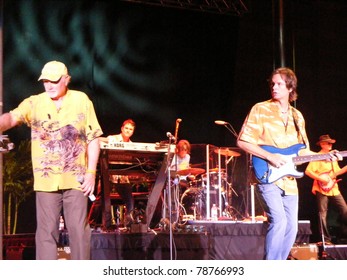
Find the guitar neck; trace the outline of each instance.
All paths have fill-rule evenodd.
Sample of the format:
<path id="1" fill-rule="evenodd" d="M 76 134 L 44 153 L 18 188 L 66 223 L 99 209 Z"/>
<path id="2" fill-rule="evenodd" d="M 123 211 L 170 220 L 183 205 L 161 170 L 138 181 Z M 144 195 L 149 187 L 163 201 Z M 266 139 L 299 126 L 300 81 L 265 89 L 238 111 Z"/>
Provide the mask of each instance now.
<path id="1" fill-rule="evenodd" d="M 296 164 L 302 164 L 307 162 L 325 160 L 330 158 L 329 152 L 325 154 L 319 154 L 303 156 L 297 156 L 293 158 L 293 162 Z M 347 155 L 347 151 L 340 151 L 339 153 L 342 157 L 346 157 Z"/>

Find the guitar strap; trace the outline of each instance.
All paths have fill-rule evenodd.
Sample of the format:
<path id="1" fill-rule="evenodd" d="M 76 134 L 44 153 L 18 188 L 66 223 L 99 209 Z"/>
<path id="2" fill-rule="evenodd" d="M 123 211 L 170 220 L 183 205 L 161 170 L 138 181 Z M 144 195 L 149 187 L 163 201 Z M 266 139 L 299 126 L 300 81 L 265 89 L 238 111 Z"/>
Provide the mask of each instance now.
<path id="1" fill-rule="evenodd" d="M 294 109 L 294 107 L 292 107 L 292 113 L 295 126 L 296 131 L 298 132 L 298 135 L 300 135 L 303 142 L 303 144 L 307 145 L 306 144 L 305 139 L 302 134 L 302 133 L 298 124 L 298 118 L 299 120 L 297 113 Z"/>

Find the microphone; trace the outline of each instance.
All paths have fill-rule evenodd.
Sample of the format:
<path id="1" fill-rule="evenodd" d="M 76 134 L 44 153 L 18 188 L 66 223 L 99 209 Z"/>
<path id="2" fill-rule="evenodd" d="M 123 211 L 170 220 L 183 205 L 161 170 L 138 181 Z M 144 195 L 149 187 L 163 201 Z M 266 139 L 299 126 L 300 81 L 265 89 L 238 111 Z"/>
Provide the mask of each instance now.
<path id="1" fill-rule="evenodd" d="M 84 180 L 84 177 L 80 175 L 79 175 L 77 179 L 77 181 L 81 184 L 83 184 Z M 92 194 L 88 196 L 89 198 L 92 202 L 96 200 L 96 198 L 94 194 Z"/>
<path id="2" fill-rule="evenodd" d="M 238 134 L 237 133 L 230 123 L 222 120 L 215 120 L 215 124 L 219 125 L 223 125 L 237 138 L 238 138 Z"/>
<path id="3" fill-rule="evenodd" d="M 169 132 L 166 133 L 166 134 L 169 139 L 175 141 L 175 137 Z"/>
<path id="4" fill-rule="evenodd" d="M 230 124 L 228 122 L 220 120 L 216 120 L 215 123 L 218 125 L 223 125 Z"/>
<path id="5" fill-rule="evenodd" d="M 174 139 L 175 142 L 177 139 L 178 131 L 180 122 L 183 120 L 179 118 L 176 120 L 175 134 Z"/>
<path id="6" fill-rule="evenodd" d="M 9 137 L 8 139 L 8 135 L 0 135 L 0 152 L 7 152 L 13 149 L 14 147 L 14 143 L 10 142 Z"/>

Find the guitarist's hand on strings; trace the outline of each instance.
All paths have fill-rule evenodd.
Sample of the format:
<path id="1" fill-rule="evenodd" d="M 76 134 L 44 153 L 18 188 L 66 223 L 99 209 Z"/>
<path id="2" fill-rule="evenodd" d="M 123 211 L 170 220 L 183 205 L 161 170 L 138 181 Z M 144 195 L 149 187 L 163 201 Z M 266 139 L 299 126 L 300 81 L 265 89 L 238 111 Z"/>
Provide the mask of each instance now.
<path id="1" fill-rule="evenodd" d="M 330 158 L 326 160 L 329 161 L 341 161 L 343 158 L 341 154 L 340 154 L 338 150 L 333 150 L 329 152 Z"/>
<path id="2" fill-rule="evenodd" d="M 279 168 L 287 163 L 287 158 L 280 154 L 270 153 L 267 158 L 267 161 L 273 166 L 277 168 Z"/>

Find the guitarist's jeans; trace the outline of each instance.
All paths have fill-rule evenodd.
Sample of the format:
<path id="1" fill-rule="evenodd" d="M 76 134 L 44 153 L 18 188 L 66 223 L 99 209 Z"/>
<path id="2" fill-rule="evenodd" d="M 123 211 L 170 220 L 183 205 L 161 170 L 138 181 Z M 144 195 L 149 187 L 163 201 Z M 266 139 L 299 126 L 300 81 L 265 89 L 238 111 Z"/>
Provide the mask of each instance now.
<path id="1" fill-rule="evenodd" d="M 269 224 L 265 241 L 265 259 L 270 260 L 286 260 L 288 257 L 295 241 L 298 229 L 298 195 L 285 195 L 283 190 L 274 184 L 259 184 L 257 189 L 265 205 L 265 209 Z"/>

